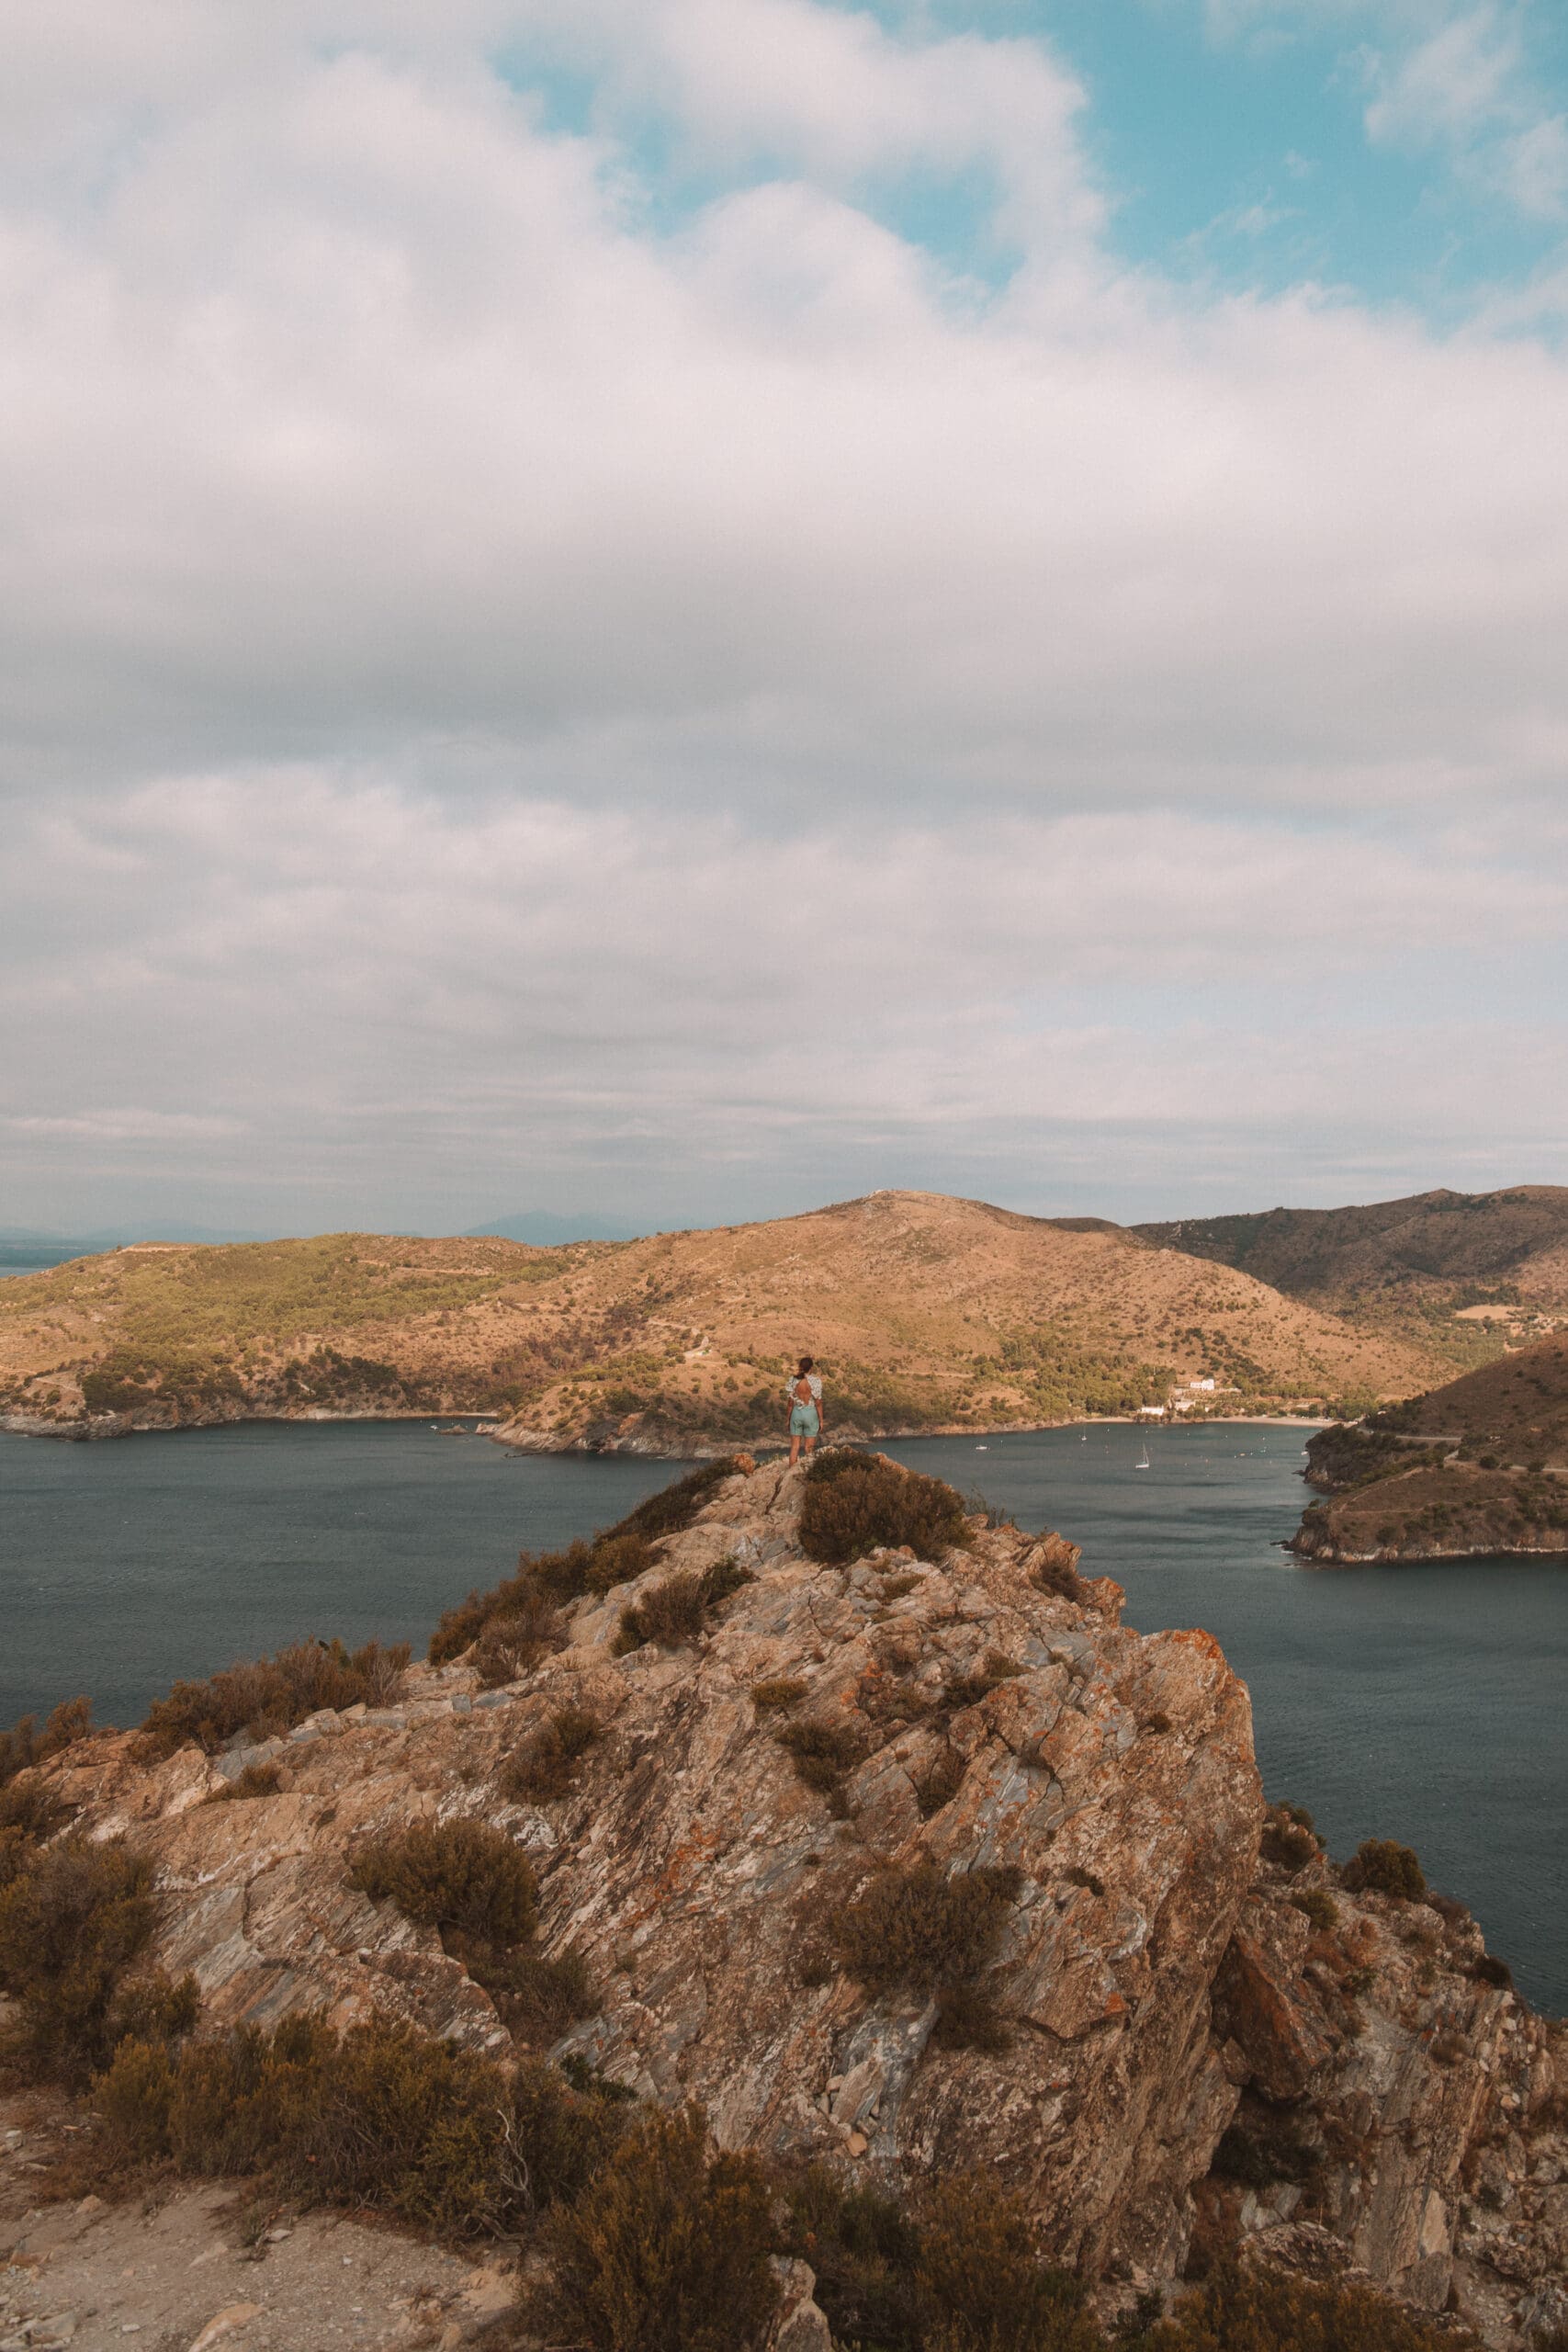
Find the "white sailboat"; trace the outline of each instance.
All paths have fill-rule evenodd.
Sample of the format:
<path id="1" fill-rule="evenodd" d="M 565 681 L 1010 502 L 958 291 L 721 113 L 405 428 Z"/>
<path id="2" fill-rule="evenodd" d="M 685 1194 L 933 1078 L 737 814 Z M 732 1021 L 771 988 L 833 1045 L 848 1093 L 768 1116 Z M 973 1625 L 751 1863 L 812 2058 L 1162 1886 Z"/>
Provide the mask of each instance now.
<path id="1" fill-rule="evenodd" d="M 1140 1456 L 1134 1466 L 1137 1470 L 1148 1470 L 1152 1465 L 1145 1443 L 1141 1451 Z"/>

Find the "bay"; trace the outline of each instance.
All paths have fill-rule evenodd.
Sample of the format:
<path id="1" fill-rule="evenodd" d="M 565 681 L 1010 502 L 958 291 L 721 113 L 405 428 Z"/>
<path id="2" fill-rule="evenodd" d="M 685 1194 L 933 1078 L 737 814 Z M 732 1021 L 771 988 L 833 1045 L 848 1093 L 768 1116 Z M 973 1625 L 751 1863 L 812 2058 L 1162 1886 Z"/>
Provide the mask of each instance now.
<path id="1" fill-rule="evenodd" d="M 1028 1527 L 1055 1526 L 1084 1546 L 1084 1573 L 1111 1575 L 1127 1589 L 1126 1622 L 1144 1631 L 1200 1624 L 1214 1634 L 1252 1690 L 1258 1753 L 1269 1795 L 1305 1804 L 1340 1857 L 1366 1836 L 1393 1837 L 1416 1847 L 1434 1884 L 1469 1903 L 1530 1997 L 1551 2010 L 1568 2009 L 1568 1737 L 1562 1702 L 1568 1657 L 1568 1574 L 1556 1563 L 1464 1561 L 1424 1566 L 1307 1570 L 1280 1549 L 1303 1503 L 1301 1428 L 1224 1423 L 1151 1431 L 1108 1424 L 989 1439 L 891 1442 L 885 1450 L 984 1497 Z M 612 1521 L 676 1474 L 680 1465 L 603 1457 L 513 1455 L 481 1437 L 406 1423 L 252 1424 L 93 1444 L 0 1437 L 0 1724 L 85 1690 L 103 1720 L 134 1722 L 169 1684 L 306 1634 L 424 1642 L 443 1607 L 510 1571 L 520 1548 L 547 1548 Z M 1134 1467 L 1146 1435 L 1151 1468 Z"/>

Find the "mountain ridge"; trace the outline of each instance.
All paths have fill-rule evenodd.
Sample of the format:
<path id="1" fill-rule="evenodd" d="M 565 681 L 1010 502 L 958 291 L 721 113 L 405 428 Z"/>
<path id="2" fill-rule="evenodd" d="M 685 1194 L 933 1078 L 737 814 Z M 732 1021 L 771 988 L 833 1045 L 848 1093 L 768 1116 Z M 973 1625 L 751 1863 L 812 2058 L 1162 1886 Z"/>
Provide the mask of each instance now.
<path id="1" fill-rule="evenodd" d="M 1187 1392 L 1192 1410 L 1377 1402 L 1430 1384 L 1441 1358 L 1286 1297 L 1253 1278 L 1097 1221 L 1089 1228 L 942 1195 L 884 1192 L 779 1221 L 542 1250 L 494 1238 L 344 1235 L 220 1250 L 149 1244 L 8 1282 L 0 1292 L 0 1406 L 11 1427 L 102 1435 L 225 1419 L 332 1413 L 502 1412 L 511 1442 L 543 1448 L 688 1453 L 777 1434 L 785 1378 L 801 1351 L 824 1360 L 831 1422 L 867 1436 L 1032 1426 L 1170 1400 L 1178 1384 L 1213 1378 L 1214 1393 Z"/>

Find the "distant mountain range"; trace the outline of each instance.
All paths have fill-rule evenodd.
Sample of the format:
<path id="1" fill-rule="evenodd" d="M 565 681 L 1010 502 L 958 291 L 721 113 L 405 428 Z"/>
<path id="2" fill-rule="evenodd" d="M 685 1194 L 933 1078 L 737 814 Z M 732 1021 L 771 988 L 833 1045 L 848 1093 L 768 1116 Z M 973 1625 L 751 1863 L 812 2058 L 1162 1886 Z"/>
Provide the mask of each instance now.
<path id="1" fill-rule="evenodd" d="M 463 1238 L 500 1238 L 538 1247 L 555 1248 L 581 1241 L 622 1241 L 636 1238 L 649 1229 L 622 1220 L 587 1213 L 567 1216 L 540 1211 L 505 1217 L 467 1229 Z"/>

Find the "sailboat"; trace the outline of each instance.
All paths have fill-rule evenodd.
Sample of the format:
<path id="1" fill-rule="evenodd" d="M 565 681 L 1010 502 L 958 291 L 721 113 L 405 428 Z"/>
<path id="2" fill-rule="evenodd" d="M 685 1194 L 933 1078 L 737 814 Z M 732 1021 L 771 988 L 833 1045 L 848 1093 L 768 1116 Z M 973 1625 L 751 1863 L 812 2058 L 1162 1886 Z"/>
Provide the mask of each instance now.
<path id="1" fill-rule="evenodd" d="M 1152 1466 L 1145 1442 L 1141 1451 L 1140 1456 L 1134 1467 L 1139 1470 L 1146 1470 Z"/>

